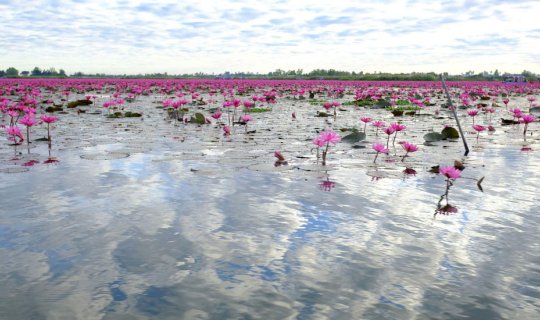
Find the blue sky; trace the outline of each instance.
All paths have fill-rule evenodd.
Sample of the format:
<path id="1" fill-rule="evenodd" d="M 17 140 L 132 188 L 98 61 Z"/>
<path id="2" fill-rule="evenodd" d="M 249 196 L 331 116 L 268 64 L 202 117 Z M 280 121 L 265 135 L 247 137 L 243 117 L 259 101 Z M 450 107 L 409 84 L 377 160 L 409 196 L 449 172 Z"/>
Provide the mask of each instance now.
<path id="1" fill-rule="evenodd" d="M 540 26 L 537 22 L 540 14 L 540 1 L 511 0 L 411 1 L 292 0 L 162 1 L 98 1 L 74 0 L 30 1 L 0 0 L 0 70 L 12 66 L 22 70 L 31 70 L 34 66 L 64 68 L 69 74 L 76 71 L 132 74 L 159 72 L 178 73 L 240 71 L 268 72 L 277 69 L 302 69 L 306 71 L 318 68 L 371 72 L 377 71 L 396 72 L 426 71 L 460 73 L 470 70 L 520 72 L 526 69 L 540 74 Z"/>

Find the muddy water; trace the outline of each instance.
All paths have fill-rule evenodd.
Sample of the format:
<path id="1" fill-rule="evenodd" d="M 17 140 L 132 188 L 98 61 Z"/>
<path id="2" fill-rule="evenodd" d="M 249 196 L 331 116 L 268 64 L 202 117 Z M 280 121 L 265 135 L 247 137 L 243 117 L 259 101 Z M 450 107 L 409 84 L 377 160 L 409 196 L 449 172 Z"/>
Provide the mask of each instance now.
<path id="1" fill-rule="evenodd" d="M 10 147 L 4 139 L 0 148 L 0 193 L 2 201 L 0 220 L 0 319 L 433 319 L 456 318 L 485 319 L 535 319 L 540 309 L 539 227 L 539 124 L 530 125 L 532 134 L 523 139 L 522 126 L 502 126 L 494 119 L 495 133 L 481 133 L 478 140 L 470 128 L 471 118 L 462 117 L 471 152 L 466 158 L 460 141 L 443 141 L 424 146 L 422 136 L 453 121 L 444 109 L 435 118 L 434 107 L 424 110 L 425 116 L 395 118 L 386 111 L 344 108 L 335 120 L 313 117 L 318 109 L 303 101 L 281 99 L 272 112 L 256 114 L 248 129 L 257 131 L 247 135 L 243 127 L 234 127 L 232 136 L 224 137 L 220 127 L 174 124 L 150 97 L 130 104 L 128 108 L 145 113 L 142 118 L 106 119 L 103 114 L 65 114 L 52 130 L 53 144 L 36 141 L 29 146 Z M 401 161 L 404 152 L 398 143 L 373 163 L 372 142 L 387 142 L 384 134 L 368 126 L 367 141 L 354 147 L 344 142 L 330 149 L 327 167 L 318 164 L 310 141 L 316 136 L 316 129 L 358 126 L 360 116 L 407 124 L 408 129 L 397 138 L 419 144 L 420 150 Z M 428 171 L 434 165 L 451 165 L 456 159 L 467 167 L 449 189 L 447 202 L 458 210 L 449 214 L 435 211 L 447 188 L 444 178 Z M 290 164 L 274 168 L 273 150 L 281 150 Z M 44 128 L 32 128 L 33 138 L 43 137 Z M 475 120 L 488 125 L 488 117 Z M 476 180 L 484 177 L 480 191 Z M 505 107 L 493 119 L 501 118 Z"/>

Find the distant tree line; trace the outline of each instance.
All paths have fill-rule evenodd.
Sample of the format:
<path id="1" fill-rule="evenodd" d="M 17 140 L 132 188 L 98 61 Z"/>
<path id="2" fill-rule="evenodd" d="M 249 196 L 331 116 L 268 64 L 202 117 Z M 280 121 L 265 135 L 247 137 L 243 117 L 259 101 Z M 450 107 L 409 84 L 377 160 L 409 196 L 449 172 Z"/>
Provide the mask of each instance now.
<path id="1" fill-rule="evenodd" d="M 0 70 L 0 77 L 12 78 L 21 77 L 53 77 L 57 78 L 68 77 L 65 70 L 61 69 L 57 71 L 53 66 L 48 69 L 43 69 L 36 67 L 31 71 L 23 71 L 19 72 L 19 70 L 13 67 L 10 67 L 5 70 Z"/>
<path id="2" fill-rule="evenodd" d="M 99 73 L 91 74 L 80 72 L 76 72 L 68 76 L 63 69 L 56 70 L 55 68 L 43 69 L 36 67 L 30 71 L 24 71 L 20 72 L 15 67 L 10 67 L 5 70 L 0 70 L 0 77 L 51 77 L 92 78 L 166 78 L 211 79 L 215 78 L 224 79 L 277 79 L 282 80 L 286 79 L 325 80 L 358 80 L 381 81 L 389 80 L 408 81 L 439 81 L 439 74 L 431 72 L 392 73 L 382 72 L 344 71 L 332 69 L 315 69 L 309 72 L 304 72 L 303 69 L 289 70 L 278 69 L 267 73 L 239 72 L 225 72 L 221 74 L 212 74 L 200 72 L 189 74 L 182 74 L 170 75 L 166 72 L 164 73 L 153 73 L 129 75 L 125 74 L 111 74 Z M 455 81 L 501 81 L 510 73 L 500 73 L 497 68 L 495 71 L 484 71 L 477 73 L 473 71 L 468 71 L 458 75 L 451 75 L 445 72 L 445 76 L 448 80 Z M 521 74 L 526 77 L 528 81 L 535 82 L 540 80 L 540 75 L 534 73 L 525 69 Z"/>

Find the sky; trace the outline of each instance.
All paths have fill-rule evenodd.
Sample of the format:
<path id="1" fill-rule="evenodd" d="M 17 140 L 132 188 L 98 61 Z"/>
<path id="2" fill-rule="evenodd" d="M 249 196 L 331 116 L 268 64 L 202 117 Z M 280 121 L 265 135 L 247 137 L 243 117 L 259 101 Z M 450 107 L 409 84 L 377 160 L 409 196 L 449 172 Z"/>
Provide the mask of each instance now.
<path id="1" fill-rule="evenodd" d="M 87 73 L 128 74 L 165 72 L 172 74 L 203 72 L 216 73 L 246 71 L 266 73 L 278 69 L 289 70 L 303 69 L 305 73 L 318 68 L 362 72 L 448 72 L 456 75 L 471 70 L 476 72 L 496 70 L 517 73 L 527 70 L 540 74 L 540 1 L 514 0 L 444 0 L 434 1 L 412 0 L 363 1 L 349 0 L 291 0 L 135 1 L 65 0 L 36 1 L 0 0 L 0 71 L 12 66 L 22 71 L 36 67 L 63 69 L 69 74 L 79 71 Z"/>

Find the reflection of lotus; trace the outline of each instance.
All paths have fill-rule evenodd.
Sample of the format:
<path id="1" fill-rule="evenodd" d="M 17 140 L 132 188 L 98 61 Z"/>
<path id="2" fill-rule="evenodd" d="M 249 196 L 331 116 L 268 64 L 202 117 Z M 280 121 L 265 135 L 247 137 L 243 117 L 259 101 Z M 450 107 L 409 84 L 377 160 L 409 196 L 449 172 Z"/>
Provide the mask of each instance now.
<path id="1" fill-rule="evenodd" d="M 39 164 L 40 162 L 36 160 L 30 160 L 30 161 L 23 163 L 22 166 L 28 167 L 30 166 L 34 166 L 35 164 Z"/>
<path id="2" fill-rule="evenodd" d="M 49 158 L 45 161 L 42 163 L 47 164 L 55 164 L 59 163 L 59 160 L 56 158 L 50 157 L 52 158 Z"/>
<path id="3" fill-rule="evenodd" d="M 324 180 L 319 184 L 320 188 L 324 191 L 331 191 L 331 189 L 335 187 L 335 182 L 328 180 Z"/>
<path id="4" fill-rule="evenodd" d="M 403 173 L 407 175 L 416 175 L 417 171 L 412 168 L 407 168 L 403 170 Z"/>
<path id="5" fill-rule="evenodd" d="M 449 204 L 444 205 L 446 206 L 439 207 L 436 209 L 436 213 L 434 214 L 439 214 L 448 215 L 453 214 L 458 212 L 458 208 Z"/>

